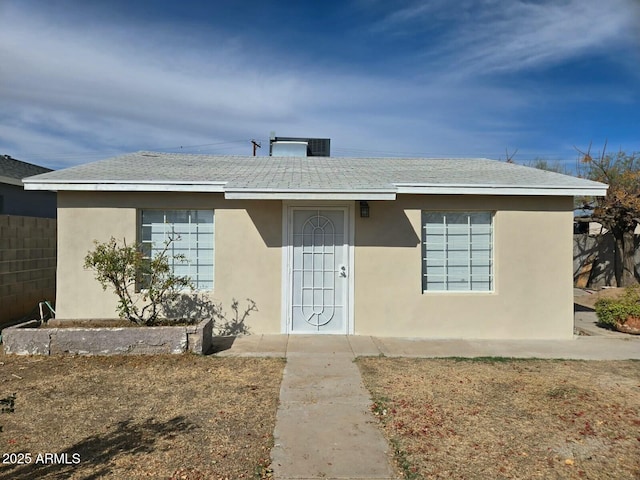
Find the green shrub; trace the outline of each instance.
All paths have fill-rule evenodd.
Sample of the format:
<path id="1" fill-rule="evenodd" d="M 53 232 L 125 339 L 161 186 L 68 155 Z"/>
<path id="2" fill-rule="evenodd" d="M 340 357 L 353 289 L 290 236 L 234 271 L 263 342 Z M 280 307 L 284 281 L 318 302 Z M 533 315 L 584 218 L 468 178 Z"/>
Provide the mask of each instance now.
<path id="1" fill-rule="evenodd" d="M 628 317 L 640 317 L 640 290 L 638 286 L 633 286 L 625 289 L 624 294 L 617 298 L 605 298 L 598 300 L 595 304 L 595 309 L 598 319 L 599 324 L 614 328 L 617 326 L 625 323 Z"/>
<path id="2" fill-rule="evenodd" d="M 168 253 L 171 243 L 179 238 L 166 240 L 163 250 L 147 259 L 143 254 L 143 246 L 139 244 L 127 245 L 126 240 L 121 244 L 112 236 L 108 242 L 102 243 L 95 241 L 95 249 L 86 254 L 84 268 L 93 270 L 103 289 L 112 288 L 119 299 L 117 309 L 119 316 L 141 325 L 152 326 L 157 324 L 165 305 L 179 296 L 181 291 L 194 288 L 189 277 L 175 275 L 170 263 L 187 261 L 183 255 L 170 256 Z M 136 305 L 140 299 L 143 306 Z M 137 298 L 135 294 L 137 290 L 140 294 Z"/>

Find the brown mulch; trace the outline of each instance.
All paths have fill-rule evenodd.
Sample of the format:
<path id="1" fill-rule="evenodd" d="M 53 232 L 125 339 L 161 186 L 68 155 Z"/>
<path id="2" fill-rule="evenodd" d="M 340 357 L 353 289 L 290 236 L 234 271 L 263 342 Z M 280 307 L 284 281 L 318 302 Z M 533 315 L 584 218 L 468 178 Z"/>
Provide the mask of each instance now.
<path id="1" fill-rule="evenodd" d="M 187 480 L 259 478 L 267 472 L 284 361 L 280 359 L 224 358 L 182 355 L 91 357 L 20 357 L 1 354 L 0 359 L 0 398 L 16 393 L 15 412 L 0 415 L 0 451 L 3 456 L 0 468 L 0 480 L 33 479 L 181 479 Z"/>
<path id="2" fill-rule="evenodd" d="M 571 361 L 480 359 L 473 360 L 364 358 L 357 361 L 374 400 L 372 411 L 381 421 L 382 428 L 396 451 L 396 459 L 406 478 L 423 479 L 636 479 L 640 478 L 640 361 Z"/>

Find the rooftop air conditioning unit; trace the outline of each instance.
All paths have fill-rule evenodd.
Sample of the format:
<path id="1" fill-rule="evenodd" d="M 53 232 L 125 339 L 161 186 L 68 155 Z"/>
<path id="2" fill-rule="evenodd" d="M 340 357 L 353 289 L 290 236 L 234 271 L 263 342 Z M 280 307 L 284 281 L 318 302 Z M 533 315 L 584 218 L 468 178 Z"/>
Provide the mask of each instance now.
<path id="1" fill-rule="evenodd" d="M 275 141 L 270 144 L 270 155 L 278 157 L 306 157 L 308 147 L 307 142 L 295 141 Z"/>
<path id="2" fill-rule="evenodd" d="M 324 138 L 311 138 L 289 137 L 277 137 L 272 133 L 270 140 L 270 149 L 269 156 L 284 156 L 275 152 L 281 148 L 278 146 L 274 151 L 274 145 L 285 142 L 290 143 L 304 143 L 306 146 L 306 153 L 295 156 L 317 156 L 330 157 L 330 139 Z"/>

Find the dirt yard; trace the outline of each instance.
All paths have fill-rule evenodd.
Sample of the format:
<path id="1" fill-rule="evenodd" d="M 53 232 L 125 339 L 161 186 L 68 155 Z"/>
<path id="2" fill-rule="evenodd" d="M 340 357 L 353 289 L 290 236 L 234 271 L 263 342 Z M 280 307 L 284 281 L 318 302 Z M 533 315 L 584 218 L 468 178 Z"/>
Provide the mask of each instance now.
<path id="1" fill-rule="evenodd" d="M 166 479 L 184 480 L 261 478 L 267 471 L 284 362 L 280 359 L 217 358 L 192 355 L 109 357 L 21 357 L 0 355 L 0 398 L 16 393 L 15 412 L 0 415 L 3 430 L 0 434 L 0 480 L 43 479 Z"/>
<path id="2" fill-rule="evenodd" d="M 640 478 L 640 361 L 603 362 L 487 359 L 481 360 L 367 358 L 358 360 L 364 380 L 374 399 L 372 411 L 380 419 L 383 430 L 395 448 L 397 461 L 406 478 L 421 479 L 604 479 L 619 480 Z"/>
<path id="3" fill-rule="evenodd" d="M 581 305 L 588 308 L 593 309 L 597 300 L 601 298 L 615 298 L 620 296 L 624 293 L 625 289 L 616 287 L 617 288 L 610 288 L 595 290 L 587 290 L 588 293 L 581 295 L 574 295 L 574 303 Z"/>

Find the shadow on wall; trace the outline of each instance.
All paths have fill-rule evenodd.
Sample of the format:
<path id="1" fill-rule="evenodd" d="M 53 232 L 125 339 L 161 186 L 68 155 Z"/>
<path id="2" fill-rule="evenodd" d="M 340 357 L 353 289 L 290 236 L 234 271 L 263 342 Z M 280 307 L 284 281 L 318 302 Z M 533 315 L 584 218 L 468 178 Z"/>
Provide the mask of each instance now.
<path id="1" fill-rule="evenodd" d="M 371 218 L 360 218 L 359 213 L 359 207 L 356 206 L 355 217 L 355 246 L 402 247 L 414 248 L 420 244 L 421 240 L 413 225 L 407 216 L 404 205 L 388 201 L 369 201 L 371 212 Z M 246 210 L 253 224 L 260 235 L 265 245 L 270 248 L 280 248 L 289 240 L 282 237 L 282 209 L 274 209 L 265 213 L 265 206 L 248 205 Z M 413 210 L 420 210 L 419 206 L 409 206 Z M 315 209 L 315 205 L 311 204 L 309 209 Z"/>
<path id="2" fill-rule="evenodd" d="M 588 287 L 616 286 L 614 266 L 614 242 L 613 235 L 609 232 L 602 235 L 591 236 L 587 234 L 576 234 L 573 238 L 573 261 L 574 281 L 582 270 L 593 258 L 593 266 L 588 283 Z M 636 251 L 635 257 L 636 265 L 636 276 L 638 274 L 640 263 L 640 252 Z M 636 246 L 640 240 L 640 236 L 636 235 Z"/>
<path id="3" fill-rule="evenodd" d="M 370 218 L 361 218 L 356 211 L 355 247 L 367 246 L 380 247 L 396 247 L 415 248 L 420 245 L 421 240 L 406 214 L 405 207 L 394 202 L 377 202 L 370 201 Z"/>
<path id="4" fill-rule="evenodd" d="M 234 298 L 232 302 L 231 308 L 233 312 L 232 317 L 228 318 L 227 313 L 224 311 L 222 303 L 216 303 L 212 300 L 202 295 L 197 295 L 183 294 L 163 306 L 164 313 L 167 318 L 175 318 L 187 320 L 196 323 L 209 318 L 213 320 L 213 327 L 214 335 L 227 336 L 247 335 L 250 334 L 250 328 L 244 322 L 251 312 L 258 311 L 256 304 L 253 300 L 247 298 L 247 306 L 241 313 L 239 301 Z"/>
<path id="5" fill-rule="evenodd" d="M 280 204 L 277 204 L 278 209 L 273 209 L 266 214 L 264 206 L 257 206 L 252 204 L 246 207 L 246 211 L 261 237 L 265 245 L 270 248 L 280 248 L 282 245 L 282 212 Z"/>

